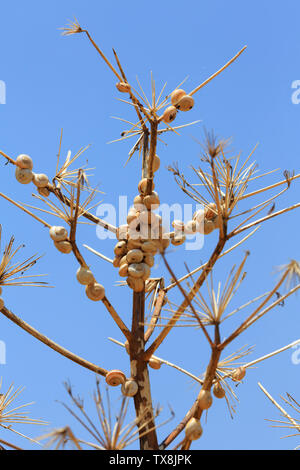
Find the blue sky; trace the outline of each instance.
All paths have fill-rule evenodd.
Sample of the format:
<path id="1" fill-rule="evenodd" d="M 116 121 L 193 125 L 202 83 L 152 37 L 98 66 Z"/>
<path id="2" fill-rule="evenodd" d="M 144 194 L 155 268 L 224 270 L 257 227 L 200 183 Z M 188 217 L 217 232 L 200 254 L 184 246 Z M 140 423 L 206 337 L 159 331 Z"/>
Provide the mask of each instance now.
<path id="1" fill-rule="evenodd" d="M 106 54 L 112 59 L 112 46 L 117 50 L 130 82 L 134 83 L 137 76 L 149 94 L 151 70 L 159 89 L 167 81 L 166 91 L 170 92 L 188 75 L 186 89 L 191 90 L 214 72 L 247 43 L 248 49 L 232 66 L 197 94 L 195 107 L 189 114 L 181 113 L 176 123 L 181 124 L 199 119 L 201 123 L 180 132 L 180 136 L 170 135 L 158 147 L 162 168 L 157 177 L 156 187 L 162 202 L 188 204 L 188 198 L 180 191 L 166 167 L 176 161 L 184 172 L 192 178 L 189 165 L 199 166 L 200 142 L 204 127 L 225 138 L 232 137 L 231 151 L 245 156 L 259 143 L 254 157 L 263 173 L 277 167 L 281 170 L 264 178 L 266 185 L 280 180 L 285 169 L 299 171 L 299 132 L 300 106 L 292 103 L 292 82 L 300 79 L 298 23 L 300 7 L 297 1 L 271 3 L 267 1 L 177 1 L 84 2 L 77 1 L 43 2 L 29 0 L 5 2 L 1 7 L 0 50 L 0 79 L 6 83 L 6 105 L 0 105 L 0 149 L 12 156 L 25 153 L 32 156 L 36 170 L 54 176 L 60 129 L 64 130 L 62 153 L 92 144 L 81 161 L 94 168 L 92 182 L 104 192 L 98 199 L 116 205 L 120 194 L 135 197 L 140 176 L 140 164 L 136 157 L 124 168 L 131 141 L 108 145 L 124 128 L 113 116 L 134 119 L 133 111 L 116 99 L 115 78 L 83 36 L 63 38 L 58 29 L 75 16 L 83 27 L 87 28 Z M 45 254 L 33 272 L 49 274 L 48 279 L 55 289 L 5 288 L 2 295 L 8 308 L 58 343 L 107 369 L 118 368 L 128 372 L 129 364 L 122 350 L 108 341 L 107 337 L 123 339 L 102 305 L 88 301 L 75 279 L 76 263 L 72 256 L 63 256 L 54 249 L 44 228 L 1 198 L 0 207 L 4 243 L 13 233 L 18 244 L 25 243 L 24 258 L 36 253 Z M 284 431 L 269 428 L 265 418 L 277 418 L 277 412 L 257 387 L 258 380 L 276 397 L 288 391 L 298 399 L 300 366 L 292 363 L 292 351 L 288 351 L 249 371 L 246 380 L 236 390 L 239 400 L 234 420 L 230 418 L 224 401 L 215 403 L 209 414 L 199 449 L 289 449 L 297 444 L 293 439 L 280 439 Z M 68 401 L 62 383 L 68 379 L 89 404 L 95 380 L 93 374 L 70 362 L 39 343 L 5 318 L 0 318 L 0 339 L 7 344 L 7 364 L 0 367 L 5 389 L 12 381 L 17 386 L 24 385 L 23 401 L 35 401 L 31 413 L 52 423 L 47 429 L 68 424 L 80 435 L 80 428 L 58 402 Z M 294 259 L 299 259 L 299 213 L 295 211 L 267 223 L 242 247 L 218 262 L 214 279 L 223 281 L 233 264 L 240 260 L 246 247 L 251 253 L 246 266 L 247 278 L 238 299 L 241 303 L 271 288 L 277 278 L 273 268 Z M 258 357 L 299 338 L 299 295 L 287 300 L 285 307 L 276 309 L 246 333 L 228 349 L 228 354 L 247 344 L 256 348 L 248 359 Z M 175 410 L 176 418 L 158 431 L 161 439 L 178 423 L 194 400 L 198 388 L 185 376 L 165 366 L 159 371 L 151 371 L 153 399 L 163 407 L 161 422 L 169 416 L 168 404 Z M 181 327 L 172 333 L 156 354 L 199 375 L 206 368 L 208 349 L 200 332 Z M 130 322 L 131 294 L 116 285 L 117 271 L 108 264 L 89 253 L 85 253 L 99 281 L 105 285 L 108 296 L 126 323 Z M 185 273 L 184 260 L 191 269 L 207 259 L 216 241 L 215 233 L 207 239 L 201 252 L 186 251 L 181 247 L 170 251 L 169 260 L 178 275 Z M 32 202 L 32 187 L 17 185 L 12 167 L 2 164 L 1 192 L 19 201 Z M 113 240 L 98 240 L 94 226 L 85 226 L 79 229 L 79 244 L 87 243 L 112 258 Z M 299 190 L 296 182 L 275 206 L 280 209 L 299 201 Z M 20 428 L 34 436 L 41 434 L 40 428 Z M 119 405 L 119 391 L 111 390 L 112 401 Z M 32 446 L 17 437 L 14 441 L 27 448 Z M 180 302 L 180 294 L 173 291 L 171 300 Z M 264 180 L 257 180 L 252 187 L 259 188 Z M 163 265 L 160 260 L 155 276 Z"/>

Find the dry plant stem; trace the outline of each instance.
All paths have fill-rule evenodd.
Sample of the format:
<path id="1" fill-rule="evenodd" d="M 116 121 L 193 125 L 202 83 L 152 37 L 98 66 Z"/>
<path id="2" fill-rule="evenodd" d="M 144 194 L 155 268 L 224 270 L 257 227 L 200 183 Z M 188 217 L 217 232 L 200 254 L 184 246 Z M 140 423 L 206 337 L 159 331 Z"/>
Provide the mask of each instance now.
<path id="1" fill-rule="evenodd" d="M 184 429 L 187 423 L 193 416 L 196 410 L 197 406 L 197 399 L 190 409 L 182 420 L 176 427 L 162 442 L 159 446 L 159 449 L 162 450 L 166 449 L 176 438 Z"/>
<path id="2" fill-rule="evenodd" d="M 116 234 L 117 230 L 117 228 L 107 223 L 101 219 L 86 211 L 82 215 L 83 217 L 111 232 Z M 66 196 L 62 194 L 59 188 L 54 188 L 50 185 L 48 188 L 50 192 L 51 192 L 59 199 L 65 204 L 69 207 L 70 207 L 70 200 Z"/>
<path id="3" fill-rule="evenodd" d="M 188 300 L 184 299 L 184 300 L 167 324 L 159 334 L 148 349 L 146 350 L 145 355 L 146 359 L 149 359 L 151 356 L 157 349 L 164 340 L 173 327 L 179 319 L 181 315 L 190 304 L 197 293 L 206 279 L 211 270 L 218 259 L 223 249 L 226 242 L 226 238 L 220 239 L 216 247 L 209 260 L 203 269 L 201 274 L 194 284 L 190 291 L 187 295 Z"/>
<path id="4" fill-rule="evenodd" d="M 258 383 L 258 384 L 260 388 L 263 392 L 269 399 L 280 411 L 293 425 L 300 433 L 300 425 L 278 404 L 275 400 L 259 382 Z"/>
<path id="5" fill-rule="evenodd" d="M 10 311 L 5 307 L 1 311 L 2 314 L 26 331 L 34 337 L 49 347 L 65 357 L 78 364 L 100 375 L 105 376 L 108 371 L 80 357 L 76 355 L 59 345 L 42 334 L 34 328 L 18 317 Z"/>
<path id="6" fill-rule="evenodd" d="M 145 292 L 138 293 L 134 292 L 133 297 L 132 333 L 132 338 L 129 343 L 129 347 L 131 368 L 131 376 L 138 384 L 138 391 L 134 398 L 134 402 L 137 418 L 143 416 L 143 419 L 139 426 L 140 446 L 140 450 L 154 450 L 158 449 L 158 445 L 157 438 L 153 416 L 152 400 L 151 395 L 149 375 L 147 366 L 147 362 L 143 359 L 144 347 L 144 319 L 145 297 Z M 146 430 L 150 431 L 146 434 L 144 434 Z"/>
<path id="7" fill-rule="evenodd" d="M 7 196 L 0 192 L 0 196 L 7 200 L 20 209 L 32 217 L 36 220 L 41 223 L 46 227 L 50 228 L 52 226 L 45 221 L 32 213 L 24 207 L 13 200 Z"/>
<path id="8" fill-rule="evenodd" d="M 151 336 L 154 331 L 156 325 L 160 315 L 163 304 L 164 299 L 166 294 L 165 290 L 160 290 L 160 291 L 157 296 L 156 300 L 156 304 L 154 310 L 150 323 L 145 333 L 145 343 L 149 340 Z"/>
<path id="9" fill-rule="evenodd" d="M 156 119 L 154 119 L 151 123 L 150 147 L 149 151 L 148 164 L 148 176 L 147 174 L 148 179 L 147 183 L 146 194 L 150 194 L 152 190 L 152 184 L 154 175 L 153 168 L 153 163 L 156 152 L 157 140 L 157 135 L 158 123 Z"/>
<path id="10" fill-rule="evenodd" d="M 146 178 L 148 173 L 148 161 L 147 156 L 148 158 L 149 137 L 149 131 L 147 127 L 145 131 L 144 129 L 143 138 L 143 152 L 142 171 L 142 178 Z"/>
<path id="11" fill-rule="evenodd" d="M 268 215 L 249 224 L 243 227 L 236 231 L 234 230 L 230 233 L 228 235 L 228 239 L 233 237 L 252 227 L 272 218 L 290 211 L 300 207 L 300 203 L 297 203 L 297 204 L 273 213 Z"/>
<path id="12" fill-rule="evenodd" d="M 283 180 L 274 184 L 246 194 L 240 197 L 240 201 L 249 197 L 251 197 L 266 191 L 277 187 L 284 184 L 287 184 L 287 179 Z M 299 178 L 300 177 L 300 173 L 296 175 L 292 176 L 289 178 L 289 182 Z"/>
<path id="13" fill-rule="evenodd" d="M 6 154 L 4 152 L 0 151 L 0 155 L 1 155 L 5 158 L 11 163 L 15 165 L 16 165 L 16 161 L 14 160 Z"/>
<path id="14" fill-rule="evenodd" d="M 115 322 L 118 326 L 124 335 L 128 340 L 129 341 L 131 341 L 132 336 L 129 330 L 117 313 L 109 301 L 105 296 L 102 301 L 102 303 L 103 303 Z"/>
<path id="15" fill-rule="evenodd" d="M 4 440 L 0 439 L 0 444 L 6 445 L 7 446 L 15 450 L 25 450 L 21 448 L 16 446 L 15 445 Z"/>

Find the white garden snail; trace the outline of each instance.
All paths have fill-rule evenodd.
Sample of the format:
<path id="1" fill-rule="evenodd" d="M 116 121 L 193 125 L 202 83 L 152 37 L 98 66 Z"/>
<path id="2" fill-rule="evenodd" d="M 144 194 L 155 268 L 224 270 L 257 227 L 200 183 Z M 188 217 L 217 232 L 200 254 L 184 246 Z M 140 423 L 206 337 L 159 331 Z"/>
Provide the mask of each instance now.
<path id="1" fill-rule="evenodd" d="M 128 266 L 128 275 L 134 278 L 139 279 L 137 278 L 142 278 L 144 274 L 144 266 L 143 268 L 144 263 L 133 263 Z"/>
<path id="2" fill-rule="evenodd" d="M 214 386 L 213 389 L 213 393 L 216 398 L 221 399 L 225 397 L 226 393 L 224 389 L 218 381 Z"/>
<path id="3" fill-rule="evenodd" d="M 124 241 L 120 241 L 115 245 L 114 252 L 116 256 L 122 256 L 126 254 L 127 250 L 127 243 L 123 240 Z"/>
<path id="4" fill-rule="evenodd" d="M 152 356 L 149 360 L 148 365 L 149 363 L 149 366 L 153 369 L 158 370 L 160 369 L 162 364 L 160 360 Z"/>
<path id="5" fill-rule="evenodd" d="M 118 82 L 116 85 L 116 87 L 120 92 L 125 93 L 130 92 L 131 87 L 130 86 L 128 83 L 124 82 Z"/>
<path id="6" fill-rule="evenodd" d="M 51 237 L 53 241 L 57 242 L 65 240 L 67 240 L 68 236 L 68 232 L 67 231 L 64 227 L 60 226 L 52 226 L 49 230 L 50 237 Z"/>
<path id="7" fill-rule="evenodd" d="M 70 242 L 66 240 L 61 240 L 63 241 L 55 241 L 54 244 L 57 249 L 62 253 L 67 254 L 71 253 L 72 249 L 72 246 Z"/>
<path id="8" fill-rule="evenodd" d="M 116 256 L 113 260 L 113 263 L 112 263 L 115 268 L 118 268 L 120 266 L 120 262 L 121 258 L 120 256 Z"/>
<path id="9" fill-rule="evenodd" d="M 212 396 L 210 391 L 202 389 L 199 394 L 197 402 L 200 409 L 205 410 L 209 409 L 211 407 L 212 403 Z"/>
<path id="10" fill-rule="evenodd" d="M 163 122 L 168 123 L 166 124 L 170 123 L 175 120 L 177 114 L 177 110 L 175 106 L 171 105 L 172 106 L 167 107 L 164 112 L 161 118 Z"/>
<path id="11" fill-rule="evenodd" d="M 134 206 L 136 210 L 142 210 L 144 208 L 143 199 L 144 198 L 143 195 L 140 194 L 138 195 L 134 198 Z"/>
<path id="12" fill-rule="evenodd" d="M 16 160 L 16 165 L 20 168 L 24 169 L 28 169 L 32 170 L 33 168 L 33 162 L 30 156 L 29 156 L 25 154 L 22 154 L 18 156 Z"/>
<path id="13" fill-rule="evenodd" d="M 121 391 L 124 396 L 132 397 L 135 396 L 138 390 L 138 385 L 136 381 L 132 379 L 128 379 L 122 384 Z"/>
<path id="14" fill-rule="evenodd" d="M 100 284 L 96 282 L 93 283 L 88 285 L 87 284 L 85 292 L 88 298 L 93 301 L 102 301 L 105 296 L 105 291 L 104 287 Z"/>
<path id="15" fill-rule="evenodd" d="M 132 263 L 140 263 L 143 259 L 144 254 L 143 253 L 141 250 L 137 249 L 133 249 L 128 252 L 126 256 L 127 261 L 129 264 Z"/>
<path id="16" fill-rule="evenodd" d="M 138 187 L 139 192 L 143 195 L 146 193 L 148 184 L 148 179 L 146 178 L 144 178 L 139 182 Z M 155 187 L 155 185 L 153 181 L 154 180 L 150 180 L 150 190 L 152 193 Z"/>
<path id="17" fill-rule="evenodd" d="M 134 278 L 130 276 L 127 279 L 127 283 L 129 287 L 133 290 L 138 293 L 143 291 L 145 286 L 144 281 L 140 278 Z"/>
<path id="18" fill-rule="evenodd" d="M 186 95 L 186 92 L 182 89 L 175 89 L 171 94 L 171 101 L 172 105 L 176 107 L 176 106 L 181 98 Z"/>
<path id="19" fill-rule="evenodd" d="M 25 169 L 17 167 L 16 166 L 15 172 L 15 176 L 18 182 L 22 184 L 28 184 L 32 181 L 33 177 L 33 174 L 31 170 L 29 169 Z"/>
<path id="20" fill-rule="evenodd" d="M 246 368 L 244 367 L 240 367 L 236 369 L 235 369 L 231 375 L 232 380 L 235 381 L 241 381 L 245 376 L 246 372 Z"/>
<path id="21" fill-rule="evenodd" d="M 91 284 L 95 281 L 94 276 L 92 272 L 88 267 L 80 266 L 77 271 L 76 276 L 77 279 L 79 283 L 83 285 L 87 285 Z"/>
<path id="22" fill-rule="evenodd" d="M 160 204 L 160 200 L 158 195 L 157 192 L 153 191 L 150 195 L 146 195 L 143 200 L 143 202 L 146 208 L 150 210 L 154 210 L 158 208 Z"/>
<path id="23" fill-rule="evenodd" d="M 203 432 L 200 420 L 193 417 L 193 418 L 190 419 L 186 425 L 185 430 L 185 434 L 186 438 L 192 441 L 196 440 L 200 438 Z"/>
<path id="24" fill-rule="evenodd" d="M 43 174 L 33 174 L 33 183 L 39 188 L 45 188 L 49 184 L 49 180 L 47 175 Z"/>
<path id="25" fill-rule="evenodd" d="M 120 385 L 124 384 L 126 380 L 126 376 L 125 375 L 122 371 L 118 370 L 110 370 L 106 375 L 105 380 L 107 384 L 114 387 Z"/>
<path id="26" fill-rule="evenodd" d="M 187 95 L 183 95 L 180 100 L 177 102 L 176 107 L 178 109 L 185 112 L 190 110 L 193 108 L 194 104 L 194 100 L 191 96 Z"/>
<path id="27" fill-rule="evenodd" d="M 154 265 L 154 256 L 151 254 L 145 254 L 144 257 L 143 261 L 150 267 L 153 267 Z"/>

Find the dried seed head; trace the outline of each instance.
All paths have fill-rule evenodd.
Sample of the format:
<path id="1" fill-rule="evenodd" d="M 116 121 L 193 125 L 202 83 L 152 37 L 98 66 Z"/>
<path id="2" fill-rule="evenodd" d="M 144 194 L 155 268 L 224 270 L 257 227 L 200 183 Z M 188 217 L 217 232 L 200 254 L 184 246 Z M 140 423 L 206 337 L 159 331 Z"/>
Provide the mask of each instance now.
<path id="1" fill-rule="evenodd" d="M 95 282 L 87 286 L 85 291 L 88 298 L 93 301 L 101 301 L 105 296 L 105 288 L 100 284 Z"/>
<path id="2" fill-rule="evenodd" d="M 239 367 L 232 373 L 231 377 L 233 381 L 237 381 L 237 382 L 242 380 L 245 376 L 246 372 L 246 368 L 244 367 Z"/>
<path id="3" fill-rule="evenodd" d="M 64 227 L 60 226 L 52 226 L 49 230 L 50 237 L 56 242 L 67 240 L 68 236 L 68 232 L 67 231 Z"/>
<path id="4" fill-rule="evenodd" d="M 173 106 L 176 106 L 180 99 L 184 96 L 186 96 L 186 92 L 182 89 L 175 89 L 171 94 L 171 102 Z"/>
<path id="5" fill-rule="evenodd" d="M 210 408 L 212 404 L 212 396 L 210 391 L 202 389 L 199 394 L 198 400 L 198 404 L 200 409 L 205 410 Z"/>
<path id="6" fill-rule="evenodd" d="M 152 192 L 151 194 L 144 197 L 144 202 L 143 200 L 145 207 L 149 210 L 154 210 L 158 208 L 160 204 L 160 200 L 158 195 L 156 192 Z"/>
<path id="7" fill-rule="evenodd" d="M 125 93 L 130 92 L 131 87 L 130 86 L 128 83 L 124 82 L 118 82 L 116 85 L 116 87 L 120 92 Z"/>
<path id="8" fill-rule="evenodd" d="M 33 183 L 39 188 L 45 188 L 49 184 L 49 180 L 47 176 L 48 175 L 42 174 L 33 174 Z"/>
<path id="9" fill-rule="evenodd" d="M 91 270 L 86 267 L 80 266 L 77 271 L 76 276 L 79 283 L 83 285 L 88 285 L 93 283 L 94 282 L 95 282 L 94 276 Z"/>
<path id="10" fill-rule="evenodd" d="M 137 382 L 132 379 L 128 379 L 122 385 L 121 390 L 123 395 L 126 396 L 131 397 L 135 396 L 138 390 L 138 386 Z"/>
<path id="11" fill-rule="evenodd" d="M 127 261 L 129 264 L 132 263 L 139 263 L 143 260 L 143 256 L 144 256 L 142 251 L 138 249 L 133 249 L 128 252 L 126 256 Z"/>
<path id="12" fill-rule="evenodd" d="M 192 441 L 200 438 L 203 432 L 200 420 L 193 417 L 188 422 L 185 428 L 185 434 L 186 438 Z"/>
<path id="13" fill-rule="evenodd" d="M 177 113 L 177 111 L 176 107 L 172 105 L 172 106 L 167 107 L 164 112 L 162 116 L 162 121 L 168 124 L 175 120 Z"/>
<path id="14" fill-rule="evenodd" d="M 141 292 L 143 291 L 145 286 L 144 281 L 140 278 L 136 278 L 129 276 L 127 279 L 127 283 L 130 288 L 136 292 Z"/>
<path id="15" fill-rule="evenodd" d="M 139 183 L 138 186 L 138 190 L 141 194 L 145 194 L 147 189 L 148 180 L 147 178 L 143 178 Z M 155 187 L 155 185 L 153 181 L 153 180 L 151 180 L 150 189 L 150 190 L 152 193 Z"/>
<path id="16" fill-rule="evenodd" d="M 0 296 L 0 310 L 2 310 L 5 304 L 4 303 L 3 297 L 2 299 Z"/>
<path id="17" fill-rule="evenodd" d="M 185 95 L 179 100 L 176 106 L 176 108 L 180 110 L 181 111 L 188 111 L 192 109 L 194 105 L 194 100 L 191 96 L 187 95 Z"/>
<path id="18" fill-rule="evenodd" d="M 122 371 L 118 370 L 110 370 L 106 375 L 106 376 L 105 380 L 107 384 L 114 387 L 125 383 L 126 379 L 126 376 Z"/>
<path id="19" fill-rule="evenodd" d="M 162 364 L 160 360 L 152 356 L 149 360 L 149 366 L 153 369 L 157 370 L 160 369 Z"/>
<path id="20" fill-rule="evenodd" d="M 50 193 L 51 192 L 47 189 L 49 188 L 44 187 L 42 188 L 38 188 L 38 193 L 43 196 L 45 197 L 49 197 Z"/>
<path id="21" fill-rule="evenodd" d="M 54 244 L 57 249 L 62 253 L 67 254 L 71 253 L 72 249 L 72 246 L 70 242 L 65 240 L 61 241 L 55 241 Z"/>
<path id="22" fill-rule="evenodd" d="M 33 168 L 33 162 L 30 156 L 29 156 L 25 154 L 22 154 L 18 156 L 16 160 L 16 165 L 20 168 L 24 169 L 28 169 L 32 170 Z"/>
<path id="23" fill-rule="evenodd" d="M 221 399 L 225 397 L 226 393 L 224 389 L 218 381 L 214 386 L 213 389 L 213 393 L 215 397 Z"/>
<path id="24" fill-rule="evenodd" d="M 17 167 L 16 166 L 15 175 L 15 176 L 18 182 L 22 184 L 28 184 L 32 181 L 33 177 L 33 175 L 32 170 L 28 169 L 24 169 Z"/>

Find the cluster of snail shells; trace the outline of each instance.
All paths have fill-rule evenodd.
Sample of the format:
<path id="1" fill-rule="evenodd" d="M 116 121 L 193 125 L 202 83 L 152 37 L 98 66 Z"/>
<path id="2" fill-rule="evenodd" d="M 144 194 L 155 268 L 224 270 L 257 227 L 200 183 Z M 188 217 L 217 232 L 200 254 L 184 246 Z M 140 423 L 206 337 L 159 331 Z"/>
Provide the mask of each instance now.
<path id="1" fill-rule="evenodd" d="M 54 242 L 55 247 L 62 253 L 67 254 L 71 252 L 72 250 L 72 246 L 69 240 L 68 239 L 68 233 L 66 229 L 64 227 L 60 226 L 54 226 L 50 227 L 49 232 L 51 238 Z"/>
<path id="2" fill-rule="evenodd" d="M 33 162 L 30 156 L 22 154 L 17 157 L 16 162 L 15 176 L 18 182 L 22 184 L 28 184 L 33 182 L 37 188 L 39 193 L 44 196 L 49 196 L 49 191 L 47 188 L 49 181 L 47 175 L 43 174 L 37 174 L 33 172 Z"/>
<path id="3" fill-rule="evenodd" d="M 85 291 L 88 298 L 93 301 L 102 301 L 105 296 L 105 288 L 101 284 L 97 283 L 91 270 L 86 266 L 80 266 L 77 271 L 76 276 L 77 279 L 80 284 L 85 286 Z"/>
<path id="4" fill-rule="evenodd" d="M 217 208 L 215 203 L 210 203 L 205 209 L 199 210 L 193 214 L 193 219 L 185 223 L 185 224 L 181 221 L 177 220 L 173 222 L 173 227 L 177 233 L 183 232 L 188 235 L 197 233 L 197 232 L 202 234 L 207 235 L 219 228 L 219 217 L 217 212 Z"/>
<path id="5" fill-rule="evenodd" d="M 154 264 L 154 257 L 158 250 L 163 251 L 166 249 L 170 242 L 169 238 L 164 238 L 164 231 L 161 225 L 161 217 L 153 212 L 152 209 L 156 209 L 159 205 L 159 198 L 157 193 L 153 191 L 154 183 L 150 194 L 146 196 L 147 179 L 143 179 L 139 184 L 139 190 L 140 194 L 134 199 L 134 206 L 130 208 L 127 217 L 127 224 L 119 227 L 117 231 L 117 235 L 118 241 L 114 249 L 115 257 L 112 264 L 119 269 L 119 276 L 126 277 L 128 286 L 136 292 L 142 292 L 145 286 L 145 282 L 150 276 L 152 268 Z"/>
<path id="6" fill-rule="evenodd" d="M 175 119 L 177 114 L 177 110 L 184 111 L 184 112 L 188 111 L 192 109 L 194 105 L 194 101 L 193 97 L 189 95 L 182 89 L 175 89 L 171 94 L 171 105 L 166 108 L 162 116 L 162 121 L 166 123 L 171 123 Z"/>
<path id="7" fill-rule="evenodd" d="M 0 310 L 2 310 L 5 304 L 4 305 L 4 301 L 2 297 L 0 297 Z M 2 289 L 0 286 L 0 296 L 2 293 Z"/>
<path id="8" fill-rule="evenodd" d="M 137 394 L 138 389 L 138 385 L 136 381 L 131 378 L 127 379 L 125 374 L 122 371 L 118 370 L 112 370 L 107 373 L 105 378 L 106 382 L 109 386 L 115 387 L 121 385 L 121 389 L 122 393 L 125 396 L 132 397 Z"/>

